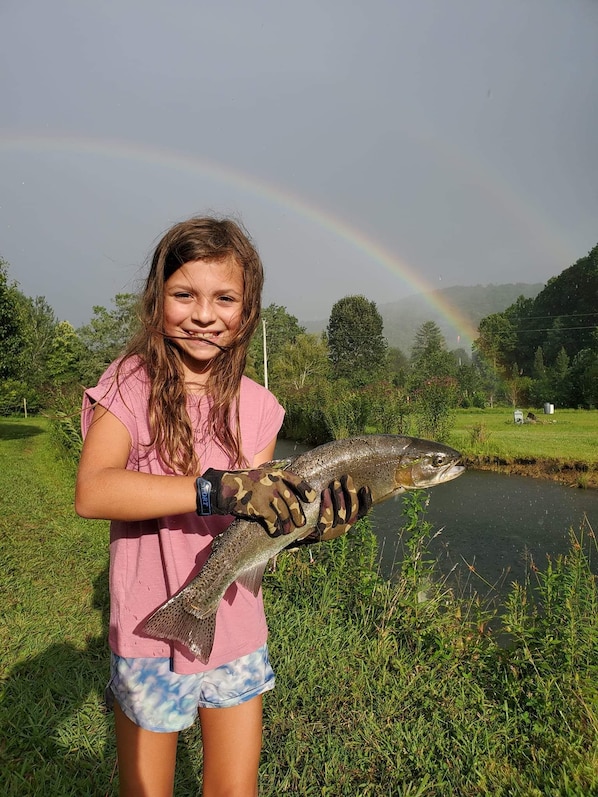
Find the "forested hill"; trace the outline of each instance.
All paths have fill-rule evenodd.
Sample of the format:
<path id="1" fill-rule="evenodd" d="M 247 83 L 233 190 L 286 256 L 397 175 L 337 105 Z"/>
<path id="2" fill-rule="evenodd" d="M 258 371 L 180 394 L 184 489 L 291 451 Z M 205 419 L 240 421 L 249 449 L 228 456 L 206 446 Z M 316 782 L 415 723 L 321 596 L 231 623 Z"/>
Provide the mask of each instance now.
<path id="1" fill-rule="evenodd" d="M 535 298 L 545 286 L 541 283 L 535 284 L 518 283 L 496 285 L 455 286 L 435 291 L 428 294 L 416 294 L 397 301 L 378 305 L 378 309 L 384 322 L 384 334 L 388 341 L 389 346 L 401 349 L 406 355 L 410 354 L 416 331 L 427 321 L 434 321 L 439 327 L 445 337 L 449 349 L 455 349 L 464 345 L 457 342 L 455 329 L 446 319 L 436 305 L 439 298 L 447 302 L 476 327 L 481 319 L 491 314 L 502 312 L 520 297 Z M 309 332 L 319 332 L 327 328 L 328 319 L 317 322 L 301 322 Z"/>
<path id="2" fill-rule="evenodd" d="M 561 351 L 571 362 L 584 350 L 593 358 L 598 343 L 598 244 L 584 257 L 555 277 L 551 278 L 543 289 L 533 300 L 518 303 L 506 311 L 505 317 L 515 336 L 503 337 L 503 344 L 496 349 L 504 363 L 512 366 L 516 363 L 519 369 L 529 374 L 541 349 L 544 365 L 552 365 Z M 488 332 L 492 335 L 491 324 L 484 329 L 484 335 L 488 340 Z M 504 343 L 510 337 L 513 344 L 505 348 Z M 577 367 L 582 362 L 578 358 Z"/>

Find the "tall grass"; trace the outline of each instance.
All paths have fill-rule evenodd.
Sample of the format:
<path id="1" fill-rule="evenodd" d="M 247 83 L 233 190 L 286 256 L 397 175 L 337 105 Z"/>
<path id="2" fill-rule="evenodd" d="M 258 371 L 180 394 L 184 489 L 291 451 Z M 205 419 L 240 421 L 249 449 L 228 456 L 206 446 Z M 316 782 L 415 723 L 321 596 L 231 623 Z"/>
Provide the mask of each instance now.
<path id="1" fill-rule="evenodd" d="M 438 577 L 426 545 L 433 531 L 426 522 L 421 494 L 410 496 L 408 537 L 400 570 L 392 584 L 379 578 L 367 563 L 373 563 L 369 528 L 363 522 L 355 537 L 289 559 L 267 578 L 268 613 L 272 628 L 271 648 L 280 676 L 276 694 L 267 704 L 262 780 L 266 793 L 397 795 L 586 795 L 598 793 L 598 746 L 596 737 L 598 616 L 596 612 L 596 583 L 588 559 L 596 544 L 589 528 L 583 542 L 574 537 L 570 554 L 555 561 L 545 573 L 530 571 L 528 582 L 514 587 L 500 616 L 475 599 L 457 597 Z M 509 644 L 498 644 L 508 631 Z"/>
<path id="2" fill-rule="evenodd" d="M 264 746 L 260 770 L 261 794 L 422 796 L 469 795 L 581 797 L 598 793 L 598 620 L 596 583 L 591 567 L 597 544 L 588 523 L 572 536 L 570 551 L 538 572 L 531 561 L 525 582 L 513 587 L 499 611 L 488 608 L 479 598 L 461 598 L 438 575 L 427 545 L 435 532 L 426 519 L 425 494 L 415 493 L 409 499 L 409 521 L 402 540 L 403 558 L 391 583 L 379 577 L 376 541 L 366 519 L 342 539 L 279 556 L 264 585 L 271 655 L 277 674 L 277 688 L 265 697 Z M 102 694 L 107 674 L 106 619 L 107 524 L 80 520 L 72 510 L 73 467 L 57 458 L 44 421 L 0 422 L 0 549 L 2 616 L 0 623 L 0 782 L 5 795 L 110 795 L 118 793 L 111 719 L 103 709 Z M 181 734 L 176 795 L 198 795 L 201 784 L 201 748 L 198 728 Z"/>

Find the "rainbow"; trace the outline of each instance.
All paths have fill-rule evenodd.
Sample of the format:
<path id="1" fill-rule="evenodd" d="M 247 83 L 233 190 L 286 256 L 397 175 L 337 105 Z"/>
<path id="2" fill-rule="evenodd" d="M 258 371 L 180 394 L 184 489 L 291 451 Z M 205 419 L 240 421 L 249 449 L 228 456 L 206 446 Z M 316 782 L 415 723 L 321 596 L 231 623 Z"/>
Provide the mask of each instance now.
<path id="1" fill-rule="evenodd" d="M 288 209 L 338 237 L 397 276 L 416 293 L 423 294 L 429 306 L 437 311 L 454 330 L 462 345 L 469 346 L 477 336 L 477 330 L 465 316 L 441 295 L 415 269 L 372 238 L 332 213 L 279 186 L 255 176 L 197 156 L 135 142 L 129 142 L 122 140 L 74 136 L 21 134 L 0 134 L 0 150 L 64 152 L 84 154 L 156 164 L 186 173 L 196 172 L 205 177 L 230 185 Z"/>

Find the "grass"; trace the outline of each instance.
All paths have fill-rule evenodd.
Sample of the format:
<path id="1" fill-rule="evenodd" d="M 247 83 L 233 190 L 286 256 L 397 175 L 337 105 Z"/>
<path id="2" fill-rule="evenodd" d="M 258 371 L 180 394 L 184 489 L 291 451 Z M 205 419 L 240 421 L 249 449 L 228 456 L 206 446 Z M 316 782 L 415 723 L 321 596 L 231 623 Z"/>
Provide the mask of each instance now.
<path id="1" fill-rule="evenodd" d="M 506 408 L 458 410 L 455 414 L 455 422 L 448 441 L 464 454 L 466 461 L 475 467 L 510 471 L 509 472 L 556 479 L 577 487 L 598 487 L 598 410 L 558 410 L 552 415 L 543 415 L 540 411 L 521 408 L 525 419 L 530 411 L 536 415 L 536 422 L 514 423 L 513 411 Z"/>
<path id="2" fill-rule="evenodd" d="M 517 458 L 542 458 L 573 462 L 578 461 L 598 465 L 598 410 L 559 410 L 553 415 L 543 415 L 537 410 L 523 409 L 524 419 L 530 411 L 536 413 L 537 423 L 514 424 L 513 411 L 507 408 L 494 409 L 481 409 L 457 410 L 455 417 L 455 424 L 451 433 L 451 442 L 466 454 L 471 454 Z"/>
<path id="3" fill-rule="evenodd" d="M 588 558 L 597 554 L 592 530 L 587 527 L 572 535 L 570 553 L 511 589 L 500 618 L 477 599 L 461 599 L 436 577 L 427 548 L 431 531 L 419 495 L 414 493 L 401 573 L 391 585 L 376 574 L 376 543 L 366 520 L 346 538 L 278 558 L 277 568 L 265 577 L 265 597 L 278 687 L 265 697 L 264 746 L 260 770 L 261 797 L 286 794 L 430 797 L 489 795 L 501 797 L 585 797 L 598 794 L 598 597 Z M 107 674 L 107 523 L 79 520 L 72 510 L 73 465 L 58 459 L 44 420 L 0 420 L 0 558 L 3 613 L 0 622 L 0 781 L 5 795 L 112 795 L 118 793 L 113 734 L 101 697 Z M 201 779 L 200 733 L 196 727 L 181 735 L 176 795 L 199 794 Z M 496 642 L 508 633 L 509 646 Z"/>
<path id="4" fill-rule="evenodd" d="M 114 760 L 107 719 L 99 698 L 107 675 L 105 631 L 107 603 L 107 524 L 79 521 L 73 509 L 74 468 L 67 462 L 58 462 L 44 419 L 0 422 L 0 493 L 3 499 L 0 520 L 0 542 L 2 617 L 0 624 L 0 661 L 2 677 L 1 750 L 3 792 L 6 796 L 32 794 L 95 795 L 107 793 Z"/>
<path id="5" fill-rule="evenodd" d="M 411 505 L 413 536 L 396 586 L 373 577 L 367 566 L 368 530 L 362 526 L 361 533 L 313 551 L 314 563 L 305 555 L 288 561 L 268 579 L 268 614 L 273 628 L 271 646 L 280 674 L 275 701 L 268 701 L 262 779 L 266 794 L 411 795 L 583 795 L 598 794 L 597 692 L 594 679 L 597 673 L 596 586 L 580 544 L 573 547 L 570 558 L 555 563 L 543 581 L 535 576 L 510 595 L 502 623 L 512 642 L 508 648 L 499 646 L 487 627 L 498 619 L 476 601 L 459 600 L 441 583 L 430 579 L 433 564 L 426 557 L 426 523 L 420 519 L 421 507 Z"/>

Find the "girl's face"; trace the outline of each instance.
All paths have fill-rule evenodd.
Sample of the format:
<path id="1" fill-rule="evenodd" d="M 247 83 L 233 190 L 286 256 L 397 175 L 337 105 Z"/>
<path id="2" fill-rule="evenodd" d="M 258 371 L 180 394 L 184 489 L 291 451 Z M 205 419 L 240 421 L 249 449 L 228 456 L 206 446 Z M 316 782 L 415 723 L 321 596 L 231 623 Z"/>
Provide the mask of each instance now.
<path id="1" fill-rule="evenodd" d="M 213 359 L 220 350 L 218 346 L 225 347 L 231 344 L 240 325 L 243 303 L 244 282 L 242 268 L 232 258 L 224 260 L 202 260 L 186 263 L 170 276 L 164 285 L 164 334 L 174 340 L 182 354 L 187 381 L 197 382 L 197 376 L 202 374 L 207 376 Z"/>

